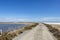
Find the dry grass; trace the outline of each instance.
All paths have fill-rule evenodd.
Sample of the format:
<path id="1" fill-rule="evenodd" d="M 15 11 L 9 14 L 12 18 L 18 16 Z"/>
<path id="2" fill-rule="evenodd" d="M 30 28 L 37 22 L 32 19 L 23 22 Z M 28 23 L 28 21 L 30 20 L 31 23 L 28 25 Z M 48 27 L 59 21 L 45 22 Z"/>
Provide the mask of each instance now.
<path id="1" fill-rule="evenodd" d="M 47 24 L 43 24 L 46 25 L 51 33 L 53 33 L 53 35 L 58 39 L 56 40 L 60 40 L 60 31 L 56 28 L 51 25 Z"/>
<path id="2" fill-rule="evenodd" d="M 10 33 L 10 32 L 3 33 L 1 37 L 0 35 L 0 40 L 11 40 L 16 36 L 22 33 L 27 30 L 29 30 L 38 25 L 38 23 L 35 23 L 33 24 L 23 28 Z"/>
<path id="3" fill-rule="evenodd" d="M 51 25 L 60 31 L 60 25 L 56 24 L 51 24 Z"/>

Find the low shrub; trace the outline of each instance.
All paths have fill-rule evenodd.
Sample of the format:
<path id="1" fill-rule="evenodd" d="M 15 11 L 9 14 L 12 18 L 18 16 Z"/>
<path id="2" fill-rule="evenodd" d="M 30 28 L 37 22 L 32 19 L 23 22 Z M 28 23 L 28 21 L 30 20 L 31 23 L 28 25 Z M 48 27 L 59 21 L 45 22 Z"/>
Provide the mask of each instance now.
<path id="1" fill-rule="evenodd" d="M 39 24 L 37 23 L 31 25 L 23 28 L 25 29 L 23 30 L 28 30 L 32 29 L 32 28 L 37 26 Z"/>

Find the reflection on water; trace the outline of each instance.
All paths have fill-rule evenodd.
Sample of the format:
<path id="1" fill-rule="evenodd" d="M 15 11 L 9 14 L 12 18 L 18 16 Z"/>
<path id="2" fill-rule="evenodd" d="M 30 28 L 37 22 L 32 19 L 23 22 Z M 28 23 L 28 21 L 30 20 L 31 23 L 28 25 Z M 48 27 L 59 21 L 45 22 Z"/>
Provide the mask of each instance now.
<path id="1" fill-rule="evenodd" d="M 12 30 L 24 27 L 25 26 L 27 25 L 23 24 L 0 24 L 0 29 L 2 29 L 2 32 L 12 31 Z"/>

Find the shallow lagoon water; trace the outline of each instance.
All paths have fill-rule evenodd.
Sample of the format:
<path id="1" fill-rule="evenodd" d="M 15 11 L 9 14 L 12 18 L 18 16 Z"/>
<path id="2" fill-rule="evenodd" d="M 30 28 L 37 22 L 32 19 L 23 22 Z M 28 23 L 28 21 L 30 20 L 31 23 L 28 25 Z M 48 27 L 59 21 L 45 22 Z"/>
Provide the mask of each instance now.
<path id="1" fill-rule="evenodd" d="M 2 32 L 12 31 L 12 30 L 21 28 L 27 25 L 23 24 L 0 24 L 0 29 L 2 29 Z"/>

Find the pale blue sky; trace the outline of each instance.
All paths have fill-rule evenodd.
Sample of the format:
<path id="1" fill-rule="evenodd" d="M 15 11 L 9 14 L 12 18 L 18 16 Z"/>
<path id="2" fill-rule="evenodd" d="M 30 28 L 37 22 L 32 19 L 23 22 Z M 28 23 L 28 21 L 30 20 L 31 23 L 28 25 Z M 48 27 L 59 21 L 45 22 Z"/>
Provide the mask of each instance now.
<path id="1" fill-rule="evenodd" d="M 7 21 L 9 22 L 10 21 L 59 21 L 60 19 L 59 20 L 60 16 L 60 0 L 0 0 L 0 20 L 1 22 L 4 21 L 2 22 Z M 58 19 L 57 20 L 57 18 L 58 18 Z"/>

